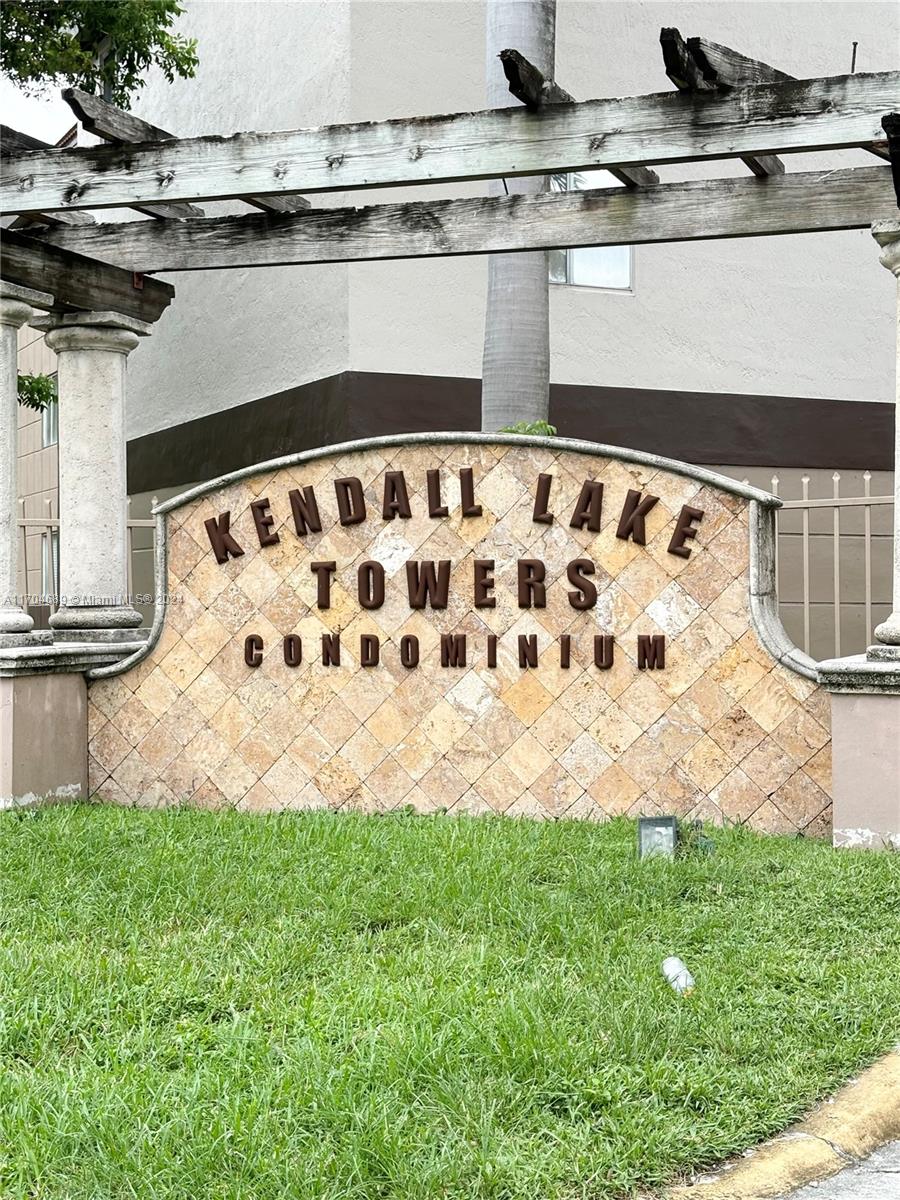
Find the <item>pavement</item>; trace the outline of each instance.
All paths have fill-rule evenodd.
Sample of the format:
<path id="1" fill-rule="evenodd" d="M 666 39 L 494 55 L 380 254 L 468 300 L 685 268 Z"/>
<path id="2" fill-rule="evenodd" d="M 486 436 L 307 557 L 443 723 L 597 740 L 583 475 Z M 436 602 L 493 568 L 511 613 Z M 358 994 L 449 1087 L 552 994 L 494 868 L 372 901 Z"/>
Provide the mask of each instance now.
<path id="1" fill-rule="evenodd" d="M 864 1160 L 850 1166 L 824 1180 L 806 1185 L 797 1190 L 782 1194 L 781 1200 L 900 1200 L 900 1139 L 884 1145 Z"/>

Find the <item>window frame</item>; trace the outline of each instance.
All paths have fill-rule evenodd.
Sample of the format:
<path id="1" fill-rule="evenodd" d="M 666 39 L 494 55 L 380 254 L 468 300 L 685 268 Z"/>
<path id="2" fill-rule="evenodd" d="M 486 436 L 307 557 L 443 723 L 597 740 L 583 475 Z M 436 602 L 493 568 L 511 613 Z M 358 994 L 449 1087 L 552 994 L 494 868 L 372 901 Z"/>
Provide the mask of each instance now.
<path id="1" fill-rule="evenodd" d="M 41 414 L 41 448 L 45 449 L 57 445 L 59 441 L 58 405 L 58 398 L 43 408 Z M 54 385 L 54 393 L 57 388 L 57 374 L 50 375 Z"/>
<path id="2" fill-rule="evenodd" d="M 548 282 L 553 286 L 574 288 L 584 290 L 622 295 L 635 295 L 635 258 L 633 245 L 627 245 L 628 271 L 628 285 L 620 287 L 597 284 L 577 283 L 572 281 L 572 256 L 580 251 L 590 249 L 592 247 L 561 247 L 556 250 L 565 254 L 565 280 L 554 279 L 551 275 Z M 565 172 L 566 182 L 566 187 L 551 190 L 566 191 L 589 190 L 572 187 L 572 181 L 577 172 Z"/>

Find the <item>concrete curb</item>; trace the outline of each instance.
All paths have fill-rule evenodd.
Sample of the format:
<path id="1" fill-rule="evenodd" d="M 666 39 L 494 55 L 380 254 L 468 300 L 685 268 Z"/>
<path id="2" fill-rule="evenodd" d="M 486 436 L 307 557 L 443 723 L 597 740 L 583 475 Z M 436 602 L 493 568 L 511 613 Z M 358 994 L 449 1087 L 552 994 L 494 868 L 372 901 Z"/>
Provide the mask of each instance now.
<path id="1" fill-rule="evenodd" d="M 670 1200 L 772 1200 L 807 1184 L 824 1180 L 863 1158 L 884 1143 L 900 1138 L 900 1050 L 885 1056 L 830 1098 L 817 1106 L 807 1118 L 787 1131 L 725 1165 L 721 1170 L 697 1176 L 696 1182 L 671 1188 L 662 1194 Z"/>

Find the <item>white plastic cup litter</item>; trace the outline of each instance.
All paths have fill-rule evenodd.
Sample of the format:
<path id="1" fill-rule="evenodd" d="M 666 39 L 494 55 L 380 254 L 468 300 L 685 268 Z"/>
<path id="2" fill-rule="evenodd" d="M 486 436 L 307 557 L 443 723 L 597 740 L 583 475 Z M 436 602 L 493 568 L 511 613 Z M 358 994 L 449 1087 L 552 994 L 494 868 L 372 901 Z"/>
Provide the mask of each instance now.
<path id="1" fill-rule="evenodd" d="M 693 991 L 695 984 L 694 979 L 683 960 L 673 955 L 663 960 L 661 969 L 664 976 L 674 991 L 681 995 L 688 995 Z"/>

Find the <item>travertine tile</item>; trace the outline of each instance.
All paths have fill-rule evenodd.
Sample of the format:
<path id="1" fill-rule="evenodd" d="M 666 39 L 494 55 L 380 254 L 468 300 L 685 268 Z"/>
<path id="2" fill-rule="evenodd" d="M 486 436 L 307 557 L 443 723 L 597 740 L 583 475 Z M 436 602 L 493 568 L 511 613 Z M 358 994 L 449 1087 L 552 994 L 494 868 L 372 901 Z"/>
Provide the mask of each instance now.
<path id="1" fill-rule="evenodd" d="M 263 811 L 330 806 L 379 813 L 407 803 L 422 811 L 501 812 L 520 817 L 599 819 L 618 813 L 676 811 L 692 819 L 748 821 L 759 828 L 826 834 L 830 817 L 830 714 L 827 694 L 773 661 L 751 627 L 747 588 L 749 526 L 746 501 L 684 477 L 632 463 L 540 448 L 448 444 L 381 448 L 270 471 L 227 485 L 169 515 L 170 601 L 162 637 L 147 659 L 123 676 L 91 684 L 89 712 L 91 786 L 108 802 L 157 806 L 169 803 Z M 450 559 L 451 583 L 447 609 L 413 611 L 406 596 L 406 561 Z M 647 546 L 615 537 L 626 488 L 660 496 L 647 521 Z M 360 526 L 338 525 L 333 480 L 354 473 L 363 481 L 369 516 Z M 292 529 L 287 489 L 315 485 L 324 529 L 301 540 Z M 516 560 L 535 557 L 545 563 L 547 594 L 544 608 L 518 608 Z M 202 522 L 227 508 L 245 554 L 216 564 Z M 603 480 L 602 531 L 573 530 L 568 523 L 585 479 Z M 566 565 L 579 556 L 593 560 L 597 606 L 582 613 L 570 604 Z M 385 522 L 380 515 L 385 469 L 404 470 L 414 516 Z M 357 566 L 368 558 L 384 564 L 387 584 L 383 608 L 363 611 L 357 597 Z M 687 560 L 668 554 L 672 520 L 685 502 L 704 510 Z M 472 608 L 473 559 L 494 559 L 494 608 Z M 665 634 L 667 663 L 662 671 L 637 670 L 637 635 Z M 281 541 L 260 549 L 249 504 L 267 495 Z M 424 472 L 439 463 L 449 519 L 427 517 Z M 337 561 L 329 609 L 318 610 L 311 561 Z M 467 635 L 466 667 L 440 667 L 440 634 Z M 531 520 L 538 472 L 552 474 L 550 526 Z M 481 518 L 462 517 L 459 466 L 472 465 Z M 608 631 L 617 637 L 612 668 L 600 671 L 593 663 L 593 638 Z M 380 637 L 380 666 L 360 668 L 360 634 Z M 341 634 L 341 666 L 323 666 L 321 637 L 330 631 Z M 401 665 L 398 646 L 405 633 L 420 639 L 420 663 L 412 670 Z M 538 667 L 519 667 L 518 635 L 537 638 Z M 261 667 L 244 663 L 243 640 L 252 632 L 265 642 Z M 287 667 L 281 641 L 287 632 L 301 636 L 302 663 Z M 487 635 L 498 635 L 496 667 L 486 666 Z M 561 666 L 558 638 L 571 636 L 571 664 Z"/>

